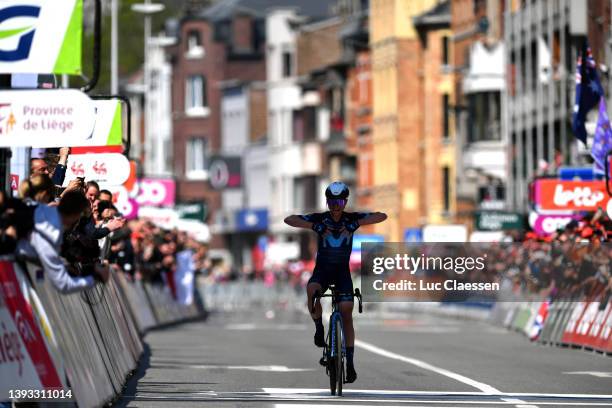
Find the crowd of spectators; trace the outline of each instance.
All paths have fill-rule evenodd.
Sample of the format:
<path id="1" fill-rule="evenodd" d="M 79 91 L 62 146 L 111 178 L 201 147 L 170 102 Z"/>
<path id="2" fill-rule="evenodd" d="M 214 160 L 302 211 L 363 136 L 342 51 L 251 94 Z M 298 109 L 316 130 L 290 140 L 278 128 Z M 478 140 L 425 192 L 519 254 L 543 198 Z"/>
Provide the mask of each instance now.
<path id="1" fill-rule="evenodd" d="M 112 193 L 99 187 L 96 182 L 77 177 L 63 188 L 69 149 L 62 148 L 52 164 L 42 159 L 31 159 L 31 176 L 19 185 L 19 199 L 0 192 L 0 254 L 15 254 L 18 260 L 40 265 L 46 278 L 63 294 L 90 288 L 98 282 L 107 283 L 112 265 L 130 280 L 142 280 L 167 287 L 176 299 L 185 304 L 192 303 L 195 274 L 202 273 L 214 282 L 244 278 L 248 280 L 260 279 L 270 284 L 281 281 L 287 282 L 298 290 L 304 286 L 312 270 L 312 263 L 296 260 L 284 266 L 263 267 L 263 253 L 259 262 L 254 260 L 255 268 L 231 269 L 227 264 L 210 262 L 207 256 L 207 245 L 198 242 L 184 232 L 163 229 L 146 220 L 125 220 L 113 203 Z M 486 271 L 466 273 L 459 277 L 463 281 L 497 282 L 516 295 L 556 299 L 595 297 L 607 300 L 612 292 L 612 221 L 602 210 L 574 221 L 552 235 L 539 236 L 533 232 L 510 234 L 506 243 L 474 245 L 477 251 L 486 251 L 489 256 Z"/>
<path id="2" fill-rule="evenodd" d="M 17 261 L 38 265 L 43 272 L 41 279 L 48 279 L 60 293 L 70 293 L 87 289 L 98 283 L 106 284 L 112 272 L 123 273 L 129 280 L 143 280 L 167 287 L 181 304 L 192 304 L 194 274 L 206 268 L 206 247 L 183 232 L 165 230 L 145 220 L 126 220 L 114 205 L 112 193 L 99 187 L 96 182 L 77 177 L 69 182 L 65 188 L 59 187 L 64 183 L 66 160 L 70 149 L 60 149 L 59 159 L 53 169 L 45 159 L 31 159 L 31 176 L 19 185 L 19 199 L 0 191 L 0 255 L 14 255 Z"/>
<path id="3" fill-rule="evenodd" d="M 600 210 L 577 220 L 573 220 L 550 236 L 540 236 L 533 232 L 527 232 L 520 240 L 521 246 L 512 246 L 512 251 L 507 251 L 507 276 L 511 278 L 515 289 L 525 293 L 535 293 L 553 299 L 573 299 L 581 297 L 608 299 L 612 291 L 612 221 L 604 211 Z"/>

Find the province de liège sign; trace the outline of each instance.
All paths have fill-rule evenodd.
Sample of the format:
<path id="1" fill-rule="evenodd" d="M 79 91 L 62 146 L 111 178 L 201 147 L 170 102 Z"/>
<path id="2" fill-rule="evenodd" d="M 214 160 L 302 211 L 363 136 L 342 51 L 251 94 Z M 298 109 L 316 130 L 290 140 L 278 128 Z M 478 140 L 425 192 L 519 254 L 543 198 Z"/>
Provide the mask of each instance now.
<path id="1" fill-rule="evenodd" d="M 85 94 L 76 90 L 22 90 L 18 91 L 0 91 L 0 147 L 52 147 L 75 146 L 105 146 L 109 137 L 108 132 L 104 133 L 94 132 L 94 126 L 96 119 L 96 109 L 92 100 Z"/>
<path id="2" fill-rule="evenodd" d="M 79 75 L 82 71 L 81 53 L 82 41 L 83 0 L 1 0 L 0 5 L 0 73 L 51 73 Z"/>

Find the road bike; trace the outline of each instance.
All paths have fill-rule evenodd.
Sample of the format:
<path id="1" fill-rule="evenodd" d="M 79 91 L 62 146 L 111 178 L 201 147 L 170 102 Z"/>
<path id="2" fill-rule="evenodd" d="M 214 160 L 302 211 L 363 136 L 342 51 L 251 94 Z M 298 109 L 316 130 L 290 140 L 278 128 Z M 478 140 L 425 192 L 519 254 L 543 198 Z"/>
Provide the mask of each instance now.
<path id="1" fill-rule="evenodd" d="M 331 294 L 322 294 L 317 290 L 313 296 L 310 308 L 314 314 L 316 300 L 324 297 L 330 297 L 332 301 L 332 312 L 329 319 L 329 326 L 323 351 L 323 355 L 319 362 L 321 365 L 326 367 L 326 373 L 330 379 L 330 387 L 331 395 L 335 395 L 342 396 L 342 388 L 345 381 L 344 362 L 346 354 L 346 347 L 341 314 L 339 308 L 339 299 L 349 297 L 358 299 L 358 309 L 361 314 L 363 310 L 362 305 L 362 298 L 359 288 L 355 289 L 354 293 L 340 293 L 335 289 L 334 285 L 330 285 Z"/>

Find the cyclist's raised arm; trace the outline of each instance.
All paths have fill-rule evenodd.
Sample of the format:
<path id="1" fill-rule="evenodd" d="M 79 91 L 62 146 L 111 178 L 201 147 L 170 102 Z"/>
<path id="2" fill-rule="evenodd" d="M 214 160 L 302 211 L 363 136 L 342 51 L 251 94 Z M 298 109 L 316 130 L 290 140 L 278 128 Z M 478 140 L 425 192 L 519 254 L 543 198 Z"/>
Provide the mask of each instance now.
<path id="1" fill-rule="evenodd" d="M 284 222 L 290 226 L 294 227 L 299 228 L 311 229 L 314 223 L 311 221 L 307 221 L 303 216 L 299 215 L 290 215 L 284 219 Z"/>
<path id="2" fill-rule="evenodd" d="M 295 227 L 299 228 L 312 229 L 318 233 L 322 233 L 325 228 L 321 224 L 323 220 L 323 213 L 310 213 L 312 214 L 300 215 L 292 215 L 286 218 L 285 218 L 284 222 L 289 225 Z"/>
<path id="3" fill-rule="evenodd" d="M 374 213 L 369 213 L 361 218 L 358 219 L 359 225 L 366 225 L 379 223 L 384 221 L 387 219 L 387 215 L 385 213 L 381 212 L 372 212 Z"/>

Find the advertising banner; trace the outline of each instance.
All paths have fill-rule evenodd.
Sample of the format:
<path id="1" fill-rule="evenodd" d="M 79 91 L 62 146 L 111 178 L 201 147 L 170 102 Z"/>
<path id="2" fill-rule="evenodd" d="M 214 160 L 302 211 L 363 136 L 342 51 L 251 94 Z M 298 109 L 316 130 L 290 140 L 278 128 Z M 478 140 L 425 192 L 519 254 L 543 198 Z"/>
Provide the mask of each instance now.
<path id="1" fill-rule="evenodd" d="M 580 302 L 575 305 L 570 318 L 564 330 L 562 341 L 564 343 L 585 346 L 589 346 L 604 351 L 612 351 L 612 305 L 609 301 L 605 308 L 601 307 L 601 302 Z"/>
<path id="2" fill-rule="evenodd" d="M 12 262 L 0 261 L 0 337 L 3 341 L 0 345 L 0 394 L 0 400 L 9 400 L 9 390 L 30 389 L 42 390 L 62 388 L 63 386 L 41 333 L 37 325 L 31 308 L 24 298 Z"/>
<path id="3" fill-rule="evenodd" d="M 205 220 L 207 213 L 207 207 L 205 202 L 195 202 L 191 203 L 183 203 L 177 204 L 175 208 L 179 215 L 179 219 L 183 219 L 201 221 Z"/>
<path id="4" fill-rule="evenodd" d="M 236 227 L 238 231 L 265 231 L 268 227 L 268 210 L 264 208 L 262 209 L 252 209 L 238 210 L 235 215 L 236 217 Z"/>
<path id="5" fill-rule="evenodd" d="M 216 190 L 220 190 L 241 187 L 242 182 L 241 169 L 241 158 L 238 156 L 212 156 L 210 160 L 209 173 L 209 181 L 212 188 Z"/>
<path id="6" fill-rule="evenodd" d="M 421 229 L 419 228 L 406 228 L 404 231 L 403 241 L 406 242 L 422 242 L 423 240 L 423 233 Z"/>
<path id="7" fill-rule="evenodd" d="M 83 0 L 55 0 L 51 1 L 37 0 L 3 0 L 0 4 L 0 73 L 50 73 L 80 75 L 82 71 L 81 61 L 83 14 Z"/>
<path id="8" fill-rule="evenodd" d="M 93 134 L 95 118 L 95 109 L 94 105 L 87 95 L 77 90 L 27 90 L 22 91 L 0 91 L 0 147 L 54 147 L 92 145 L 105 145 L 108 138 L 108 133 L 102 140 Z"/>
<path id="9" fill-rule="evenodd" d="M 423 242 L 466 242 L 468 237 L 466 225 L 428 225 L 423 228 Z"/>
<path id="10" fill-rule="evenodd" d="M 66 175 L 64 182 L 64 186 L 68 185 L 70 181 L 77 177 L 84 177 L 88 181 L 95 181 L 102 185 L 106 184 L 113 185 L 121 185 L 128 179 L 131 170 L 129 161 L 124 155 L 116 153 L 108 153 L 105 154 L 70 155 L 67 162 Z"/>
<path id="11" fill-rule="evenodd" d="M 124 132 L 123 125 L 127 122 L 123 120 L 123 115 L 122 102 L 117 100 L 94 100 L 93 102 L 95 109 L 95 124 L 92 139 L 99 142 L 97 144 L 87 143 L 88 146 L 115 146 L 122 145 L 122 141 Z"/>
<path id="12" fill-rule="evenodd" d="M 150 179 L 146 178 L 137 180 L 133 185 L 131 189 L 124 185 L 115 186 L 107 185 L 103 185 L 103 188 L 108 188 L 113 194 L 116 207 L 126 218 L 131 219 L 136 218 L 139 214 L 139 207 L 174 207 L 175 203 L 175 191 L 176 189 L 174 180 L 170 179 Z"/>
<path id="13" fill-rule="evenodd" d="M 532 211 L 529 216 L 529 223 L 532 229 L 540 236 L 550 235 L 554 233 L 558 230 L 564 228 L 567 224 L 573 220 L 579 220 L 580 216 L 576 214 L 540 214 Z"/>
<path id="14" fill-rule="evenodd" d="M 590 181 L 595 179 L 595 174 L 592 167 L 581 168 L 567 167 L 560 167 L 558 171 L 559 177 L 562 180 L 572 181 L 573 180 Z"/>
<path id="15" fill-rule="evenodd" d="M 495 211 L 481 211 L 475 213 L 475 227 L 477 230 L 486 231 L 515 230 L 520 230 L 524 229 L 524 220 L 522 215 L 517 213 L 510 213 Z"/>
<path id="16" fill-rule="evenodd" d="M 171 179 L 153 179 L 145 178 L 139 180 L 136 184 L 135 188 L 130 195 L 135 198 L 137 203 L 141 206 L 154 206 L 173 207 L 175 204 L 175 181 Z"/>
<path id="17" fill-rule="evenodd" d="M 609 199 L 604 181 L 566 181 L 555 179 L 539 179 L 535 181 L 534 190 L 534 199 L 537 210 L 562 211 L 596 211 L 599 207 L 606 209 Z"/>

